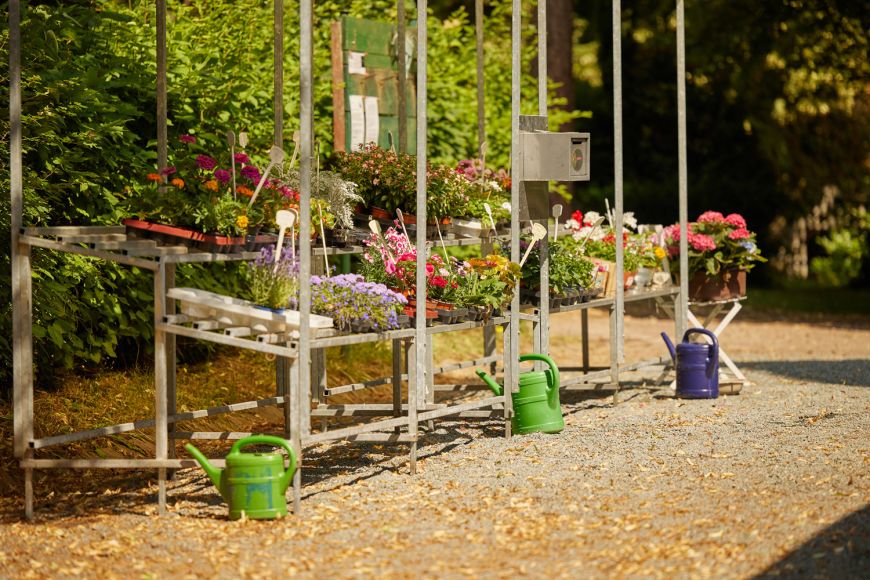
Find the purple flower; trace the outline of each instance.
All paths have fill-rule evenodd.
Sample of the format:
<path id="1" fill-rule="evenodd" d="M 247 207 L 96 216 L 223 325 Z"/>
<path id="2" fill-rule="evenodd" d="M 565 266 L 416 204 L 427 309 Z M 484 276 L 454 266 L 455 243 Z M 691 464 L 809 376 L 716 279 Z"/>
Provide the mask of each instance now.
<path id="1" fill-rule="evenodd" d="M 255 183 L 260 181 L 261 176 L 260 172 L 254 165 L 247 165 L 242 168 L 241 172 L 241 176 Z"/>
<path id="2" fill-rule="evenodd" d="M 212 170 L 217 165 L 217 161 L 213 158 L 206 155 L 198 155 L 196 158 L 196 163 L 198 168 L 202 170 Z"/>
<path id="3" fill-rule="evenodd" d="M 225 184 L 229 182 L 231 178 L 231 175 L 229 171 L 222 169 L 216 169 L 214 172 L 214 176 L 217 180 L 223 184 Z"/>
<path id="4" fill-rule="evenodd" d="M 234 155 L 234 159 L 236 163 L 241 164 L 245 164 L 250 163 L 250 159 L 248 155 L 244 153 L 235 153 Z"/>
<path id="5" fill-rule="evenodd" d="M 182 143 L 191 144 L 197 143 L 196 142 L 196 137 L 192 135 L 188 134 L 182 134 L 179 138 Z"/>
<path id="6" fill-rule="evenodd" d="M 170 166 L 161 170 L 160 173 L 161 175 L 168 176 L 174 174 L 177 170 L 175 166 Z"/>

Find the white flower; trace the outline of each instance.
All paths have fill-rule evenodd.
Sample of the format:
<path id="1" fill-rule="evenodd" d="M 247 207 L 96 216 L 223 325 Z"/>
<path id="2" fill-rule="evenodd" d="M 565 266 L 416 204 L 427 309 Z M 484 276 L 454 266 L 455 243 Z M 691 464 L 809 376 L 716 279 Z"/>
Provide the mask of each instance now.
<path id="1" fill-rule="evenodd" d="M 601 217 L 599 213 L 594 211 L 590 211 L 585 214 L 584 219 L 584 223 L 591 225 L 595 223 Z"/>
<path id="2" fill-rule="evenodd" d="M 634 216 L 634 212 L 625 212 L 623 215 L 623 226 L 629 228 L 634 231 L 637 227 L 637 220 Z"/>
<path id="3" fill-rule="evenodd" d="M 581 226 L 581 224 L 575 220 L 573 219 L 568 219 L 565 223 L 564 225 L 566 229 L 571 230 L 579 230 Z"/>

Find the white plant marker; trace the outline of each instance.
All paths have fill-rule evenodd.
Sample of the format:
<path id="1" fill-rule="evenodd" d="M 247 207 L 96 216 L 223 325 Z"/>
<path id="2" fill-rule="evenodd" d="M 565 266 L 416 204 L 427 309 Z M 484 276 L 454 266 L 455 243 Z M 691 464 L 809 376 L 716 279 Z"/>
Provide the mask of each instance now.
<path id="1" fill-rule="evenodd" d="M 239 145 L 243 151 L 246 147 L 248 143 L 248 136 L 246 132 L 240 132 L 239 135 Z"/>
<path id="2" fill-rule="evenodd" d="M 450 263 L 445 244 L 442 236 L 440 230 L 440 226 L 438 220 L 436 220 L 436 227 L 439 239 L 441 244 L 446 266 L 448 270 L 452 270 L 450 267 Z"/>
<path id="3" fill-rule="evenodd" d="M 408 233 L 407 233 L 401 209 L 397 208 L 396 211 L 398 219 L 404 234 L 409 244 L 411 243 Z"/>
<path id="4" fill-rule="evenodd" d="M 290 229 L 292 240 L 293 236 L 292 229 L 296 220 L 296 216 L 295 212 L 287 210 L 279 210 L 276 214 L 275 221 L 279 230 L 274 256 L 275 265 L 273 271 L 277 272 L 282 252 L 285 234 L 285 229 Z M 292 253 L 295 258 L 295 244 Z"/>
<path id="5" fill-rule="evenodd" d="M 486 201 L 483 205 L 486 212 L 489 218 L 490 223 L 493 234 L 496 235 L 497 233 L 495 224 L 491 208 L 491 207 Z"/>
<path id="6" fill-rule="evenodd" d="M 236 174 L 235 151 L 236 137 L 234 132 L 231 130 L 227 132 L 227 142 L 230 149 L 231 162 L 232 172 L 232 190 L 234 201 L 237 197 L 236 186 Z"/>
<path id="7" fill-rule="evenodd" d="M 395 264 L 396 260 L 390 251 L 384 239 L 380 225 L 376 220 L 369 220 L 369 226 L 370 230 L 377 236 L 384 248 L 391 263 Z"/>
<path id="8" fill-rule="evenodd" d="M 605 198 L 606 212 L 608 224 L 609 224 L 612 229 L 614 225 L 614 222 L 613 224 L 614 217 L 611 210 L 608 198 Z"/>
<path id="9" fill-rule="evenodd" d="M 294 131 L 293 136 L 294 145 L 294 149 L 288 166 L 288 170 L 293 168 L 297 159 L 300 146 L 301 135 L 299 131 Z"/>
<path id="10" fill-rule="evenodd" d="M 554 243 L 558 238 L 559 217 L 561 217 L 563 210 L 563 206 L 560 204 L 555 204 L 552 210 L 552 214 L 555 219 L 554 236 L 553 241 L 554 239 Z"/>
<path id="11" fill-rule="evenodd" d="M 519 265 L 522 267 L 526 261 L 536 243 L 543 239 L 548 235 L 547 228 L 538 223 L 532 223 L 532 241 L 528 247 L 521 260 Z"/>
<path id="12" fill-rule="evenodd" d="M 591 236 L 595 231 L 597 229 L 601 226 L 605 218 L 602 216 L 597 219 L 591 226 L 589 231 L 580 246 L 580 252 L 584 249 L 587 242 L 591 237 Z"/>
<path id="13" fill-rule="evenodd" d="M 330 274 L 327 251 L 327 247 L 325 239 L 325 232 L 323 216 L 321 205 L 318 202 L 317 206 L 320 219 L 320 227 L 322 240 L 322 244 L 324 252 L 325 275 L 329 276 Z"/>
<path id="14" fill-rule="evenodd" d="M 279 165 L 283 162 L 285 155 L 284 151 L 280 148 L 273 145 L 270 151 L 270 162 L 267 166 L 249 202 L 248 206 L 249 210 L 253 205 L 259 193 L 262 189 L 270 173 L 275 166 Z"/>

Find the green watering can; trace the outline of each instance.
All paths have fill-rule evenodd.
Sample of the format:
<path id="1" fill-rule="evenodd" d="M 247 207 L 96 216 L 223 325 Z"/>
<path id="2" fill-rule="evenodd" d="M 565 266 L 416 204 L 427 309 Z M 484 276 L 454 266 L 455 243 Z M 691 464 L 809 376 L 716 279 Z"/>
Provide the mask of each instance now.
<path id="1" fill-rule="evenodd" d="M 520 374 L 519 381 L 519 391 L 512 394 L 514 414 L 512 418 L 512 428 L 515 433 L 524 434 L 536 432 L 557 433 L 564 429 L 559 397 L 559 371 L 553 360 L 545 354 L 528 354 L 520 356 L 519 361 L 544 361 L 550 368 L 544 371 L 531 371 Z M 503 387 L 482 370 L 476 370 L 477 374 L 497 396 L 503 395 Z"/>
<path id="2" fill-rule="evenodd" d="M 296 468 L 296 456 L 288 442 L 283 438 L 267 435 L 256 435 L 241 439 L 234 444 L 226 458 L 226 468 L 222 470 L 213 466 L 203 454 L 190 443 L 184 447 L 199 463 L 219 490 L 222 497 L 229 506 L 229 516 L 231 520 L 241 519 L 243 513 L 249 519 L 272 519 L 287 515 L 285 492 L 289 485 Z M 285 469 L 283 455 L 274 453 L 241 453 L 241 448 L 254 444 L 265 444 L 279 446 L 287 450 L 290 465 Z"/>

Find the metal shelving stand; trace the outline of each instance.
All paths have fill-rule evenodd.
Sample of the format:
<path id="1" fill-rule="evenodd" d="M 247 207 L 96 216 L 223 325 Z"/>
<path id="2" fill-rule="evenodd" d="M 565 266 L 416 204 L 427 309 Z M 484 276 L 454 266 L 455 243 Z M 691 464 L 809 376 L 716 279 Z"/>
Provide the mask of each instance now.
<path id="1" fill-rule="evenodd" d="M 285 418 L 283 435 L 290 440 L 301 461 L 294 479 L 294 507 L 298 512 L 304 447 L 325 441 L 341 439 L 409 444 L 411 472 L 415 469 L 420 422 L 450 416 L 503 418 L 505 436 L 510 436 L 511 393 L 517 390 L 520 320 L 530 320 L 534 325 L 535 350 L 549 351 L 549 314 L 593 307 L 611 307 L 611 381 L 618 386 L 619 372 L 637 367 L 623 364 L 624 302 L 673 295 L 674 290 L 627 297 L 619 284 L 615 297 L 549 311 L 546 239 L 542 244 L 541 304 L 530 312 L 521 312 L 518 291 L 507 314 L 488 321 L 426 326 L 425 309 L 418 309 L 413 328 L 379 333 L 344 335 L 311 332 L 311 288 L 303 283 L 300 293 L 300 325 L 298 334 L 277 334 L 244 327 L 229 327 L 220 320 L 197 319 L 176 313 L 176 305 L 166 292 L 175 285 L 175 264 L 253 259 L 257 253 L 211 254 L 180 246 L 161 246 L 153 242 L 127 239 L 123 226 L 23 227 L 20 0 L 9 1 L 10 48 L 10 174 L 12 221 L 14 452 L 25 475 L 25 517 L 33 518 L 33 469 L 50 468 L 158 469 L 158 508 L 165 511 L 167 470 L 196 466 L 195 460 L 174 458 L 175 439 L 240 438 L 247 433 L 176 432 L 176 422 L 269 405 L 283 406 Z M 140 268 L 154 273 L 155 417 L 71 434 L 34 439 L 33 426 L 32 282 L 31 249 L 43 248 L 83 255 Z M 175 343 L 176 334 L 277 355 L 277 396 L 185 413 L 176 412 Z M 323 348 L 373 341 L 389 341 L 393 348 L 393 375 L 382 380 L 328 388 L 325 383 Z M 154 459 L 35 459 L 34 452 L 49 446 L 154 427 L 156 446 Z M 309 217 L 313 147 L 312 66 L 312 0 L 300 0 L 300 98 L 301 154 L 300 215 Z M 495 326 L 504 326 L 503 342 L 504 394 L 453 404 L 435 404 L 434 391 L 462 391 L 462 385 L 434 385 L 434 374 L 474 365 L 495 364 Z M 427 101 L 427 0 L 417 0 L 417 214 L 419 223 L 426 223 Z M 519 157 L 522 0 L 512 0 L 512 170 L 511 207 L 520 208 Z M 484 329 L 484 357 L 435 369 L 432 360 L 432 338 L 438 334 L 478 328 Z M 156 0 L 158 164 L 162 169 L 167 163 L 166 0 Z M 685 77 L 684 73 L 683 0 L 677 0 L 680 179 L 681 267 L 686 271 Z M 614 0 L 615 203 L 617 232 L 622 226 L 622 156 L 620 57 L 620 2 Z M 277 146 L 283 144 L 283 1 L 274 1 L 275 80 L 274 135 Z M 330 395 L 387 383 L 393 384 L 394 401 L 389 405 L 330 405 L 325 400 Z M 547 115 L 546 56 L 546 1 L 538 5 L 538 114 Z M 483 114 L 483 0 L 476 0 L 479 140 L 485 141 Z M 389 416 L 378 421 L 312 433 L 311 417 Z M 320 253 L 312 247 L 310 219 L 300 222 L 300 275 L 304 280 L 312 274 L 312 258 Z M 417 302 L 425 303 L 426 228 L 417 228 Z M 520 261 L 520 223 L 517 211 L 513 212 L 509 239 L 511 260 Z M 677 320 L 678 332 L 683 326 L 687 280 L 682 277 Z M 617 280 L 623 277 L 622 247 L 617 243 Z M 407 404 L 402 405 L 400 385 L 404 379 L 408 384 Z M 404 37 L 404 10 L 400 7 L 399 38 Z M 461 240 L 455 244 L 488 244 L 490 240 Z M 567 387 L 596 378 L 588 373 Z M 361 249 L 351 248 L 330 253 L 351 253 Z"/>

